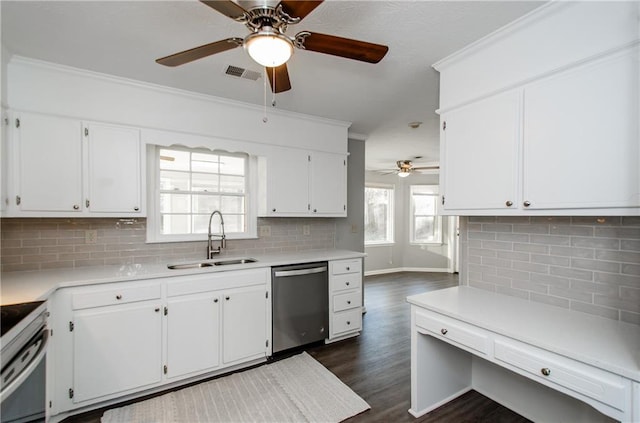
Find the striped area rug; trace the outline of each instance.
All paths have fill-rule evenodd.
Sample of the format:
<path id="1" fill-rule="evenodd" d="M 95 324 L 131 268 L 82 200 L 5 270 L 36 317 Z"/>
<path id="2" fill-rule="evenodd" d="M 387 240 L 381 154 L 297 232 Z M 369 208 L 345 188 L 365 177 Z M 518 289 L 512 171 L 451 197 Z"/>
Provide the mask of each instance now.
<path id="1" fill-rule="evenodd" d="M 163 422 L 272 422 L 276 423 L 299 422 L 337 423 L 369 409 L 368 404 L 333 374 L 305 352 L 295 356 L 266 365 L 206 382 L 127 406 L 106 411 L 100 420 L 104 423 Z"/>

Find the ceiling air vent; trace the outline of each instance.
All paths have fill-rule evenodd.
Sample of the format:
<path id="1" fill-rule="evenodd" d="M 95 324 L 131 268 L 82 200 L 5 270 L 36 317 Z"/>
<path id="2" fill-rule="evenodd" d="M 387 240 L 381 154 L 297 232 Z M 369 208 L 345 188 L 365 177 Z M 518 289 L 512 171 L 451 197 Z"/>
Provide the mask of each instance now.
<path id="1" fill-rule="evenodd" d="M 228 65 L 224 73 L 227 75 L 255 81 L 261 77 L 261 73 L 259 72 L 231 65 Z"/>

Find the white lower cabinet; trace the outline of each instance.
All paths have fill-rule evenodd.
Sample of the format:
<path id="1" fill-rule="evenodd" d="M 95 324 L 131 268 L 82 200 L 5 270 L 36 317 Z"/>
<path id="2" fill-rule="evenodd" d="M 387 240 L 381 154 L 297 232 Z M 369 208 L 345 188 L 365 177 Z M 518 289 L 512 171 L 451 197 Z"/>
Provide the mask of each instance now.
<path id="1" fill-rule="evenodd" d="M 271 324 L 267 320 L 267 304 L 268 300 L 264 285 L 229 290 L 224 292 L 223 309 L 223 334 L 222 338 L 223 348 L 223 363 L 230 364 L 243 360 L 265 355 L 267 344 L 266 326 Z"/>
<path id="2" fill-rule="evenodd" d="M 52 335 L 47 359 L 48 377 L 52 401 L 50 415 L 95 408 L 107 401 L 122 401 L 188 378 L 203 377 L 223 372 L 230 366 L 238 367 L 268 357 L 270 341 L 270 268 L 264 268 L 128 282 L 60 289 L 50 300 Z"/>
<path id="3" fill-rule="evenodd" d="M 358 259 L 334 260 L 329 263 L 330 315 L 330 321 L 329 342 L 346 338 L 358 335 L 362 328 L 362 261 L 359 257 Z"/>
<path id="4" fill-rule="evenodd" d="M 74 356 L 72 399 L 75 404 L 136 388 L 140 388 L 160 382 L 162 376 L 161 367 L 161 327 L 162 323 L 159 305 L 152 302 L 143 302 L 130 305 L 102 307 L 78 311 L 73 318 L 73 358 Z"/>
<path id="5" fill-rule="evenodd" d="M 216 292 L 207 292 L 207 293 L 191 295 L 167 299 L 167 378 L 174 378 L 191 374 L 205 370 L 213 369 L 219 366 L 220 328 L 220 294 Z"/>

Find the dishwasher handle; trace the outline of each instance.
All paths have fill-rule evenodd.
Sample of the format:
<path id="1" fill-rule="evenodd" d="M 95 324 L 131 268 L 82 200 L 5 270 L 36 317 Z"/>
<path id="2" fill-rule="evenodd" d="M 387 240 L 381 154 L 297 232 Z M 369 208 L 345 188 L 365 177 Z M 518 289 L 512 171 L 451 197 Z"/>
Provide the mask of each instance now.
<path id="1" fill-rule="evenodd" d="M 319 267 L 309 268 L 304 269 L 292 270 L 285 270 L 273 272 L 275 277 L 282 277 L 293 276 L 306 275 L 310 274 L 326 272 L 327 270 L 327 266 L 323 266 Z"/>

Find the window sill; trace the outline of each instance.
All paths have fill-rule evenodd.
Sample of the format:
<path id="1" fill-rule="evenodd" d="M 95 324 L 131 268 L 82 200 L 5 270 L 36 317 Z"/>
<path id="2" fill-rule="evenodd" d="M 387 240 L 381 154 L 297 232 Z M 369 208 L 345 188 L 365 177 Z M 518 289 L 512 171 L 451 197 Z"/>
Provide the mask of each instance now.
<path id="1" fill-rule="evenodd" d="M 382 242 L 378 243 L 365 243 L 365 248 L 372 247 L 387 247 L 394 246 L 395 244 L 395 242 Z"/>

